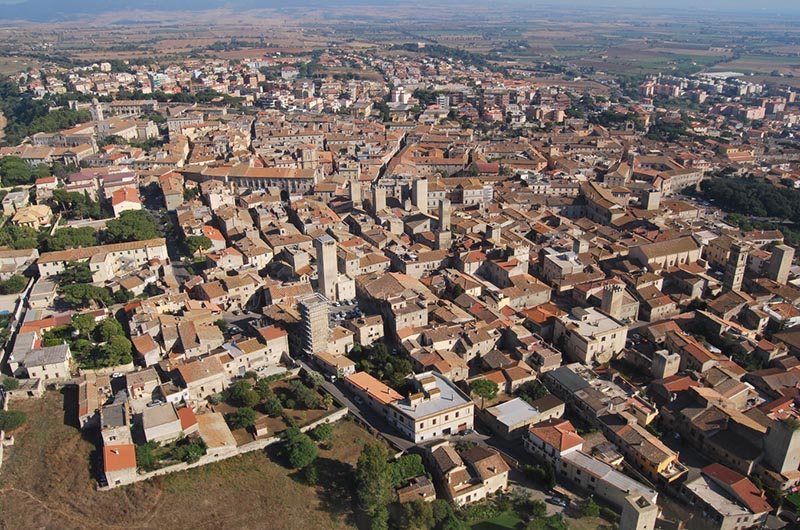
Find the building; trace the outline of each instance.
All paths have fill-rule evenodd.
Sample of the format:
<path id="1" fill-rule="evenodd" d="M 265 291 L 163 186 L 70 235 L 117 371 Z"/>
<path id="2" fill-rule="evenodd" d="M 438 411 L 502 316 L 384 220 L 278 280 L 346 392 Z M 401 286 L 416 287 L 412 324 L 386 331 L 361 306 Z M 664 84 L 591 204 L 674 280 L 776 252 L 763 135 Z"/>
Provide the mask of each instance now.
<path id="1" fill-rule="evenodd" d="M 657 504 L 642 496 L 629 495 L 625 498 L 625 502 L 622 507 L 622 511 L 619 526 L 619 530 L 654 530 L 660 510 Z"/>
<path id="2" fill-rule="evenodd" d="M 111 203 L 114 214 L 115 217 L 119 217 L 123 211 L 136 210 L 142 209 L 142 203 L 135 189 L 129 187 L 125 187 L 117 190 L 112 193 L 111 199 Z"/>
<path id="3" fill-rule="evenodd" d="M 739 530 L 751 528 L 763 528 L 768 514 L 772 508 L 765 498 L 765 494 L 746 477 L 718 463 L 714 463 L 701 469 L 701 476 L 692 481 L 685 483 L 681 488 L 681 493 L 692 504 L 699 507 L 717 530 Z"/>
<path id="4" fill-rule="evenodd" d="M 70 368 L 72 357 L 68 343 L 65 343 L 60 345 L 48 347 L 43 347 L 30 350 L 24 357 L 16 360 L 18 364 L 15 364 L 13 360 L 9 358 L 9 364 L 17 375 L 20 369 L 23 369 L 28 378 L 34 379 L 37 378 L 46 381 L 67 379 L 71 377 Z M 18 369 L 13 367 L 18 365 Z"/>
<path id="5" fill-rule="evenodd" d="M 788 280 L 790 270 L 794 256 L 794 249 L 787 245 L 776 245 L 772 250 L 767 271 L 767 277 L 780 284 L 786 284 Z"/>
<path id="6" fill-rule="evenodd" d="M 613 357 L 623 351 L 627 336 L 627 329 L 625 325 L 595 308 L 579 308 L 572 309 L 570 314 L 563 316 L 555 321 L 554 334 L 554 341 L 564 353 L 581 362 L 588 365 L 606 363 Z"/>
<path id="7" fill-rule="evenodd" d="M 329 309 L 329 302 L 324 296 L 318 293 L 316 293 L 301 300 L 298 306 L 302 320 L 303 330 L 303 352 L 309 355 L 315 355 L 320 352 L 329 350 L 330 332 Z"/>
<path id="8" fill-rule="evenodd" d="M 211 356 L 212 357 L 199 358 L 186 363 L 178 367 L 178 371 L 182 385 L 187 390 L 186 394 L 189 400 L 201 400 L 218 393 L 222 392 L 226 386 L 226 374 L 223 365 L 217 357 Z"/>
<path id="9" fill-rule="evenodd" d="M 92 273 L 93 283 L 105 282 L 124 271 L 137 270 L 151 260 L 167 260 L 168 256 L 165 238 L 122 243 L 43 253 L 37 262 L 39 273 L 42 277 L 46 278 L 60 274 L 64 269 L 65 265 L 70 262 L 88 262 Z"/>
<path id="10" fill-rule="evenodd" d="M 337 254 L 337 246 L 335 240 L 330 236 L 326 234 L 319 237 L 314 240 L 314 247 L 316 252 L 317 268 L 319 290 L 329 301 L 337 301 L 337 281 L 338 277 Z"/>
<path id="11" fill-rule="evenodd" d="M 508 440 L 521 438 L 528 430 L 529 426 L 551 419 L 562 417 L 565 411 L 565 406 L 564 402 L 552 395 L 548 395 L 530 404 L 519 397 L 485 410 L 482 417 L 489 427 L 498 435 Z"/>
<path id="12" fill-rule="evenodd" d="M 134 444 L 128 443 L 129 444 L 109 445 L 103 446 L 103 469 L 107 484 L 115 486 L 132 483 L 137 479 L 137 464 Z"/>
<path id="13" fill-rule="evenodd" d="M 629 254 L 631 258 L 653 271 L 694 262 L 700 258 L 702 248 L 692 237 L 682 237 L 680 238 L 641 245 L 630 248 Z"/>
<path id="14" fill-rule="evenodd" d="M 474 403 L 448 379 L 435 372 L 427 372 L 420 374 L 415 374 L 410 381 L 415 391 L 405 399 L 393 401 L 387 420 L 393 425 L 407 438 L 417 443 L 439 437 L 458 433 L 473 428 Z"/>
<path id="15" fill-rule="evenodd" d="M 433 502 L 436 498 L 435 486 L 427 476 L 419 476 L 411 479 L 408 485 L 401 488 L 397 489 L 398 502 L 402 504 L 419 500 L 426 502 Z"/>
<path id="16" fill-rule="evenodd" d="M 17 209 L 11 220 L 14 225 L 28 227 L 38 231 L 42 227 L 51 225 L 52 213 L 50 207 L 44 204 L 38 204 Z"/>
<path id="17" fill-rule="evenodd" d="M 584 441 L 570 421 L 562 419 L 552 418 L 528 427 L 523 440 L 525 450 L 533 455 L 537 460 L 551 464 L 555 467 L 560 459 L 565 455 L 582 450 Z"/>
<path id="18" fill-rule="evenodd" d="M 366 372 L 358 372 L 346 377 L 345 381 L 349 389 L 368 406 L 375 411 L 385 417 L 388 416 L 391 410 L 391 405 L 397 401 L 403 399 L 403 396 L 390 387 Z"/>
<path id="19" fill-rule="evenodd" d="M 497 451 L 479 445 L 461 453 L 448 441 L 440 441 L 431 443 L 427 448 L 426 456 L 433 471 L 434 476 L 447 499 L 457 505 L 462 506 L 482 500 L 490 494 L 507 488 L 509 467 Z"/>
<path id="20" fill-rule="evenodd" d="M 142 413 L 142 422 L 145 438 L 149 442 L 165 443 L 176 439 L 181 435 L 182 429 L 182 425 L 174 404 L 170 403 L 165 403 L 154 406 L 149 406 L 144 409 Z"/>
<path id="21" fill-rule="evenodd" d="M 618 471 L 608 464 L 580 451 L 574 451 L 562 456 L 556 467 L 556 472 L 592 494 L 619 509 L 625 506 L 627 498 L 631 495 L 644 498 L 647 502 L 655 504 L 658 496 L 656 491 Z"/>
<path id="22" fill-rule="evenodd" d="M 741 244 L 735 243 L 731 245 L 729 258 L 724 268 L 723 283 L 723 289 L 727 291 L 740 291 L 741 289 L 747 264 L 747 260 L 748 252 Z"/>
<path id="23" fill-rule="evenodd" d="M 326 374 L 338 377 L 347 377 L 356 373 L 356 363 L 344 355 L 332 355 L 327 352 L 318 352 L 315 357 L 318 365 Z"/>
<path id="24" fill-rule="evenodd" d="M 412 189 L 412 204 L 424 214 L 428 214 L 428 181 L 424 178 L 413 180 Z"/>

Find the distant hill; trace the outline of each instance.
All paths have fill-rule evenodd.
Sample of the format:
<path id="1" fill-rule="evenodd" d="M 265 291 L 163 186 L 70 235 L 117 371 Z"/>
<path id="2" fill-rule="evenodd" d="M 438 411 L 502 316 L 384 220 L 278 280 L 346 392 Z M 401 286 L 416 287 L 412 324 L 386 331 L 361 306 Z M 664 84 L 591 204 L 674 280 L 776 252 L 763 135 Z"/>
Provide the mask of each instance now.
<path id="1" fill-rule="evenodd" d="M 183 11 L 194 12 L 225 8 L 235 11 L 243 11 L 262 8 L 314 8 L 335 10 L 340 7 L 361 5 L 380 6 L 387 9 L 387 18 L 391 18 L 391 7 L 396 5 L 395 0 L 136 0 L 26 0 L 20 3 L 6 3 L 10 0 L 0 0 L 0 20 L 25 20 L 37 22 L 73 21 L 109 13 L 135 10 L 154 11 Z M 723 14 L 733 12 L 770 13 L 795 15 L 800 14 L 800 3 L 795 0 L 772 0 L 755 4 L 750 0 L 706 0 L 699 8 L 694 0 L 673 0 L 668 3 L 656 0 L 496 0 L 492 3 L 498 10 L 520 8 L 545 8 L 563 12 L 582 7 L 591 7 L 598 10 L 613 10 L 618 9 L 641 10 L 656 9 L 660 11 L 689 9 L 698 13 L 719 12 Z M 429 4 L 457 6 L 460 14 L 469 9 L 470 4 L 486 7 L 484 0 L 432 0 Z M 422 10 L 427 2 L 419 2 Z"/>

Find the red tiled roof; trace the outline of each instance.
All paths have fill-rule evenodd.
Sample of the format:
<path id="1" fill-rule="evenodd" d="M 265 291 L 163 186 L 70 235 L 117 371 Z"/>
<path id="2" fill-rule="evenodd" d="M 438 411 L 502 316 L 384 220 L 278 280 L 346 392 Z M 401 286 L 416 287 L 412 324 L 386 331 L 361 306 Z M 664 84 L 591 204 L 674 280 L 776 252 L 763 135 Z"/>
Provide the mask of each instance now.
<path id="1" fill-rule="evenodd" d="M 580 445 L 584 442 L 583 438 L 578 435 L 576 430 L 569 420 L 556 419 L 552 419 L 530 426 L 529 431 L 546 443 L 562 452 Z"/>
<path id="2" fill-rule="evenodd" d="M 121 445 L 109 445 L 103 447 L 104 472 L 109 472 L 118 471 L 127 469 L 136 468 L 135 446 L 132 444 L 125 444 Z"/>
<path id="3" fill-rule="evenodd" d="M 181 423 L 181 427 L 182 431 L 185 431 L 197 424 L 197 419 L 192 409 L 188 407 L 185 407 L 178 410 L 177 413 Z"/>
<path id="4" fill-rule="evenodd" d="M 746 477 L 729 468 L 718 463 L 714 463 L 702 469 L 702 473 L 718 483 L 729 487 L 732 494 L 736 496 L 749 510 L 755 514 L 765 513 L 772 510 L 771 505 L 765 500 L 763 491 L 758 488 Z"/>

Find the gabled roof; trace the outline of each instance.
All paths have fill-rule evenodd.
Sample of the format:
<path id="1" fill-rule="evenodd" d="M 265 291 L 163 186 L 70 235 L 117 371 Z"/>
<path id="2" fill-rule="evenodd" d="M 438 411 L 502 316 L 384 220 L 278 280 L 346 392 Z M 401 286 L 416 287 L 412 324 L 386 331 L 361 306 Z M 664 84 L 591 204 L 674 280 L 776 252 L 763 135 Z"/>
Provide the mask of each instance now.
<path id="1" fill-rule="evenodd" d="M 552 419 L 533 425 L 529 427 L 529 432 L 549 445 L 562 452 L 572 448 L 581 446 L 585 440 L 577 434 L 577 431 L 570 421 L 561 419 Z"/>

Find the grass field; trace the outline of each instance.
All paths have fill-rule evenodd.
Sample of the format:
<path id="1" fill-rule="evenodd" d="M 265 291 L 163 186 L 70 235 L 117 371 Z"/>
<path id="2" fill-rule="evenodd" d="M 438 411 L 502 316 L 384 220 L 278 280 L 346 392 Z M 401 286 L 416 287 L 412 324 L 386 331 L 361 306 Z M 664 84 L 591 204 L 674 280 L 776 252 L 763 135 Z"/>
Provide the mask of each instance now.
<path id="1" fill-rule="evenodd" d="M 497 516 L 487 520 L 481 521 L 472 525 L 472 530 L 502 530 L 506 529 L 513 530 L 523 524 L 523 520 L 514 512 L 504 512 Z"/>
<path id="2" fill-rule="evenodd" d="M 94 443 L 84 438 L 64 411 L 62 394 L 49 391 L 42 400 L 12 403 L 12 408 L 27 411 L 29 422 L 16 433 L 16 444 L 7 450 L 0 476 L 0 529 L 112 529 L 247 529 L 251 528 L 290 529 L 300 528 L 331 529 L 355 528 L 350 473 L 364 443 L 373 439 L 366 431 L 349 421 L 338 422 L 334 433 L 332 450 L 321 450 L 317 462 L 320 486 L 312 489 L 301 483 L 292 472 L 275 462 L 277 449 L 272 449 L 268 454 L 257 452 L 210 465 L 105 492 L 98 492 L 90 469 L 99 464 Z"/>

